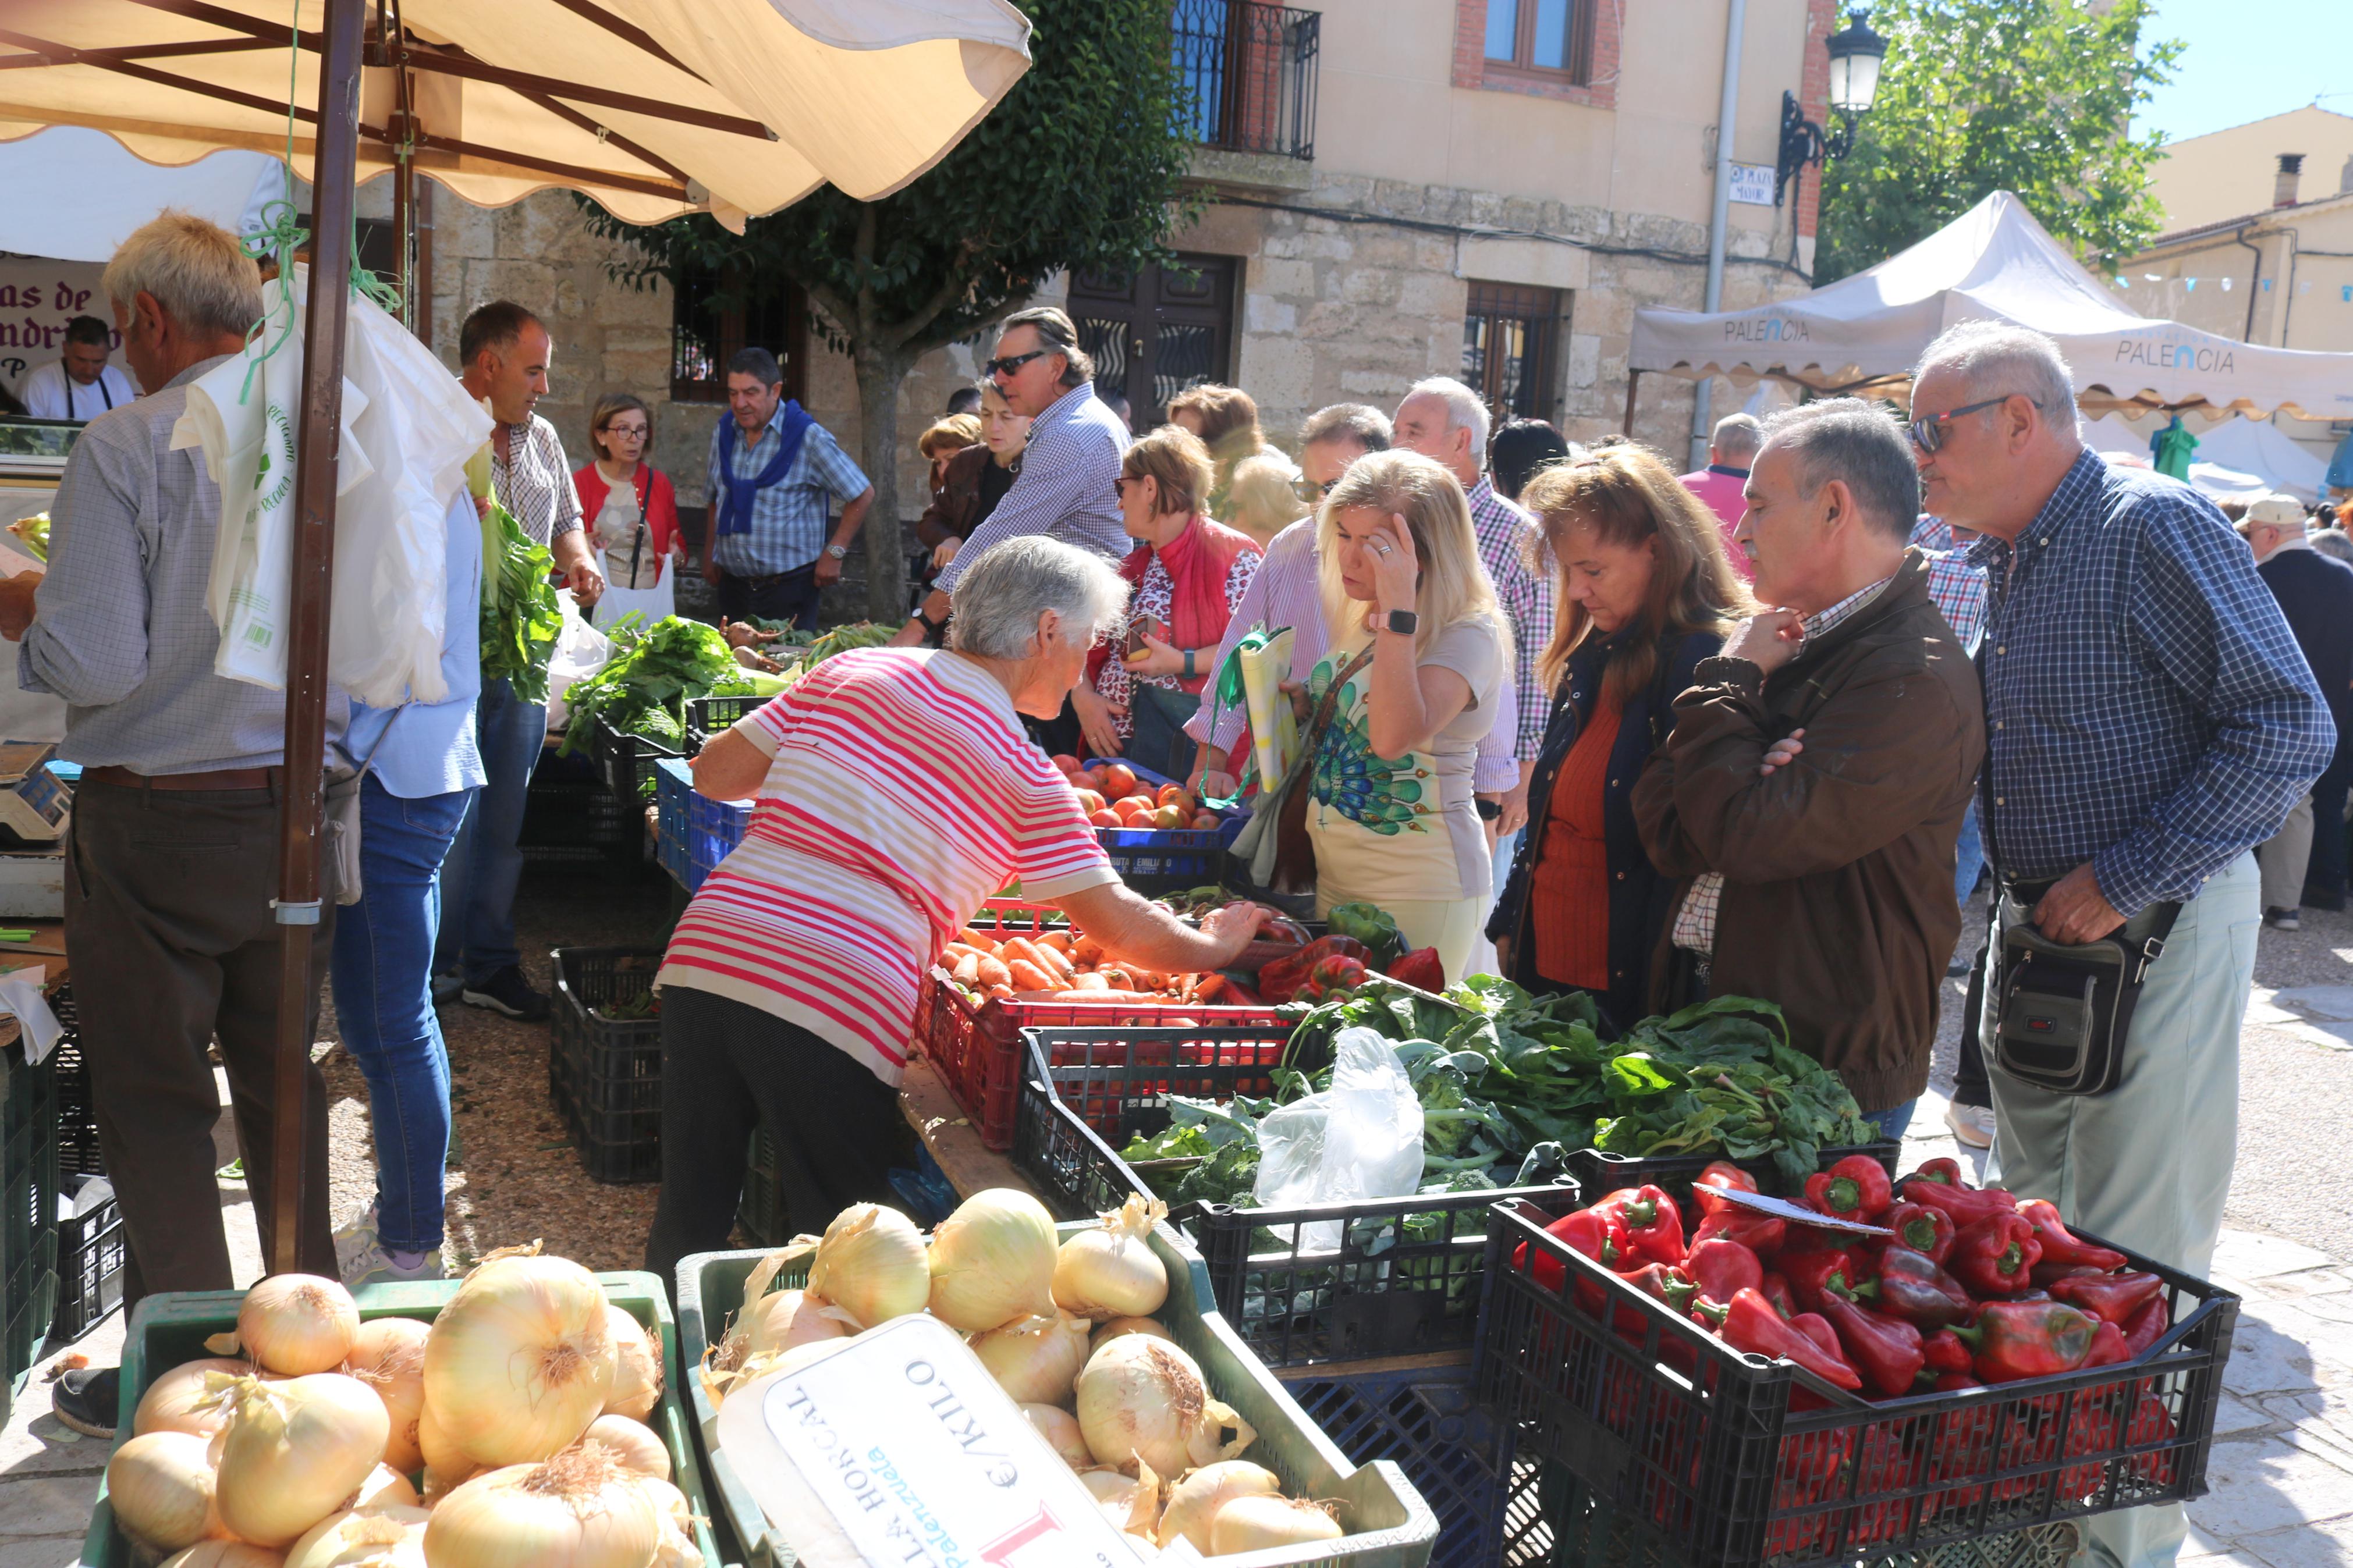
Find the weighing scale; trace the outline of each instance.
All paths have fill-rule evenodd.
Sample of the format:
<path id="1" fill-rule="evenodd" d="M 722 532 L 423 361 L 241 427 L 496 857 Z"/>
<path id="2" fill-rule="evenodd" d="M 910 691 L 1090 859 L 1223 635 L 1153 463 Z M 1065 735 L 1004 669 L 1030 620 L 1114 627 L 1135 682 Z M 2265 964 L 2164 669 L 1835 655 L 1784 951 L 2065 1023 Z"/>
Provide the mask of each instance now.
<path id="1" fill-rule="evenodd" d="M 58 919 L 62 917 L 64 859 L 60 842 L 69 822 L 72 788 L 50 768 L 57 746 L 47 742 L 0 741 L 0 918 Z"/>

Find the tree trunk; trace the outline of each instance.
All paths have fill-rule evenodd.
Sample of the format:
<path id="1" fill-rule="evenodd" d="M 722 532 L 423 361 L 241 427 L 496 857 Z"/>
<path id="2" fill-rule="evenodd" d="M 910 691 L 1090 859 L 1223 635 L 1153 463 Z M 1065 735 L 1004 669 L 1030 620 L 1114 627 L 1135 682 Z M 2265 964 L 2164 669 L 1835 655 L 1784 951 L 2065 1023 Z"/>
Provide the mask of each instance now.
<path id="1" fill-rule="evenodd" d="M 903 623 L 910 613 L 906 555 L 898 497 L 898 390 L 913 363 L 913 356 L 860 342 L 853 349 L 853 364 L 859 388 L 861 415 L 861 463 L 874 489 L 874 500 L 862 531 L 865 545 L 870 619 L 893 626 Z"/>

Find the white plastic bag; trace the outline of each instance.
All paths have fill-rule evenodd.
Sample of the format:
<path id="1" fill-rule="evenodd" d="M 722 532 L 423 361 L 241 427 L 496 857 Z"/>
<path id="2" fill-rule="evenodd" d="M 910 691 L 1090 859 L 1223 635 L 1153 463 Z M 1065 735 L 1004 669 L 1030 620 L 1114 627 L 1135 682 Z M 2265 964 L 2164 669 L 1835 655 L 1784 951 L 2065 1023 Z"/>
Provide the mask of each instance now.
<path id="1" fill-rule="evenodd" d="M 1286 1208 L 1349 1199 L 1411 1194 L 1420 1189 L 1423 1163 L 1423 1110 L 1391 1042 L 1372 1029 L 1357 1026 L 1342 1029 L 1335 1037 L 1332 1086 L 1270 1113 L 1258 1124 L 1261 1161 L 1253 1194 L 1258 1206 Z M 1302 1226 L 1301 1250 L 1322 1252 L 1337 1250 L 1343 1224 L 1335 1220 Z"/>
<path id="2" fill-rule="evenodd" d="M 612 643 L 580 613 L 573 593 L 566 587 L 556 594 L 565 621 L 550 659 L 547 714 L 548 733 L 560 737 L 568 726 L 567 691 L 572 685 L 598 672 L 612 657 Z"/>

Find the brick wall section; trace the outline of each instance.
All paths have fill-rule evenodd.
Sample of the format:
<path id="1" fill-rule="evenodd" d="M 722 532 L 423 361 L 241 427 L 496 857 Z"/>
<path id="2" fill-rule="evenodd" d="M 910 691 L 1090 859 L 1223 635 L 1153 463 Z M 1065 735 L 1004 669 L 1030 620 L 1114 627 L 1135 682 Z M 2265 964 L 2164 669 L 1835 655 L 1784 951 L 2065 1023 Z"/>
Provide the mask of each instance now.
<path id="1" fill-rule="evenodd" d="M 1484 44 L 1488 0 L 1456 0 L 1457 18 L 1452 65 L 1452 85 L 1459 89 L 1511 91 L 1613 110 L 1621 49 L 1619 5 L 1612 0 L 1576 0 L 1585 9 L 1590 41 L 1589 85 L 1576 87 L 1551 74 L 1500 68 L 1485 59 Z"/>
<path id="2" fill-rule="evenodd" d="M 1801 109 L 1806 117 L 1828 130 L 1833 129 L 1828 109 L 1829 68 L 1826 41 L 1841 25 L 1838 0 L 1809 0 L 1808 31 L 1802 65 L 1799 93 Z M 1821 168 L 1807 170 L 1795 216 L 1799 235 L 1810 237 L 1817 233 Z"/>

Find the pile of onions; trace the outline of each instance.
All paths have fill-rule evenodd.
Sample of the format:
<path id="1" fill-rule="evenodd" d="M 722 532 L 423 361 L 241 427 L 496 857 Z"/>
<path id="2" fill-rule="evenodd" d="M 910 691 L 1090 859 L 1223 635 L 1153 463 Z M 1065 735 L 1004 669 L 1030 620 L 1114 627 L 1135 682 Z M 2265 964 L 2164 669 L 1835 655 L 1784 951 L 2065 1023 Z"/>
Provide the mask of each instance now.
<path id="1" fill-rule="evenodd" d="M 216 1481 L 206 1436 L 164 1429 L 132 1437 L 116 1449 L 106 1468 L 106 1488 L 118 1524 L 133 1541 L 161 1553 L 175 1552 L 206 1537 L 224 1533 L 215 1504 Z"/>
<path id="2" fill-rule="evenodd" d="M 586 1268 L 563 1258 L 533 1255 L 490 1258 L 473 1271 L 435 1319 L 427 1342 L 424 1366 L 425 1398 L 442 1436 L 476 1465 L 487 1468 L 535 1464 L 574 1443 L 604 1408 L 615 1384 L 616 1357 L 603 1290 Z"/>
<path id="3" fill-rule="evenodd" d="M 664 1382 L 657 1331 L 649 1331 L 627 1311 L 608 1301 L 606 1308 L 608 1333 L 615 1346 L 615 1377 L 602 1413 L 623 1415 L 642 1423 L 659 1402 Z"/>
<path id="4" fill-rule="evenodd" d="M 331 1372 L 342 1366 L 350 1356 L 361 1330 L 356 1302 L 340 1281 L 306 1274 L 290 1273 L 267 1278 L 248 1289 L 240 1307 L 235 1338 L 239 1348 L 267 1372 L 291 1377 Z"/>
<path id="5" fill-rule="evenodd" d="M 610 1414 L 599 1416 L 588 1428 L 582 1441 L 602 1445 L 624 1468 L 667 1483 L 673 1472 L 668 1450 L 653 1431 L 640 1421 Z"/>
<path id="6" fill-rule="evenodd" d="M 384 1505 L 335 1514 L 313 1528 L 290 1549 L 283 1563 L 287 1568 L 427 1568 L 423 1539 L 429 1516 L 426 1510 L 411 1506 Z"/>
<path id="7" fill-rule="evenodd" d="M 173 1431 L 210 1437 L 227 1425 L 231 1409 L 207 1384 L 208 1375 L 244 1376 L 256 1371 L 251 1363 L 232 1358 L 206 1358 L 184 1363 L 160 1374 L 142 1397 L 134 1414 L 133 1431 L 136 1436 L 160 1431 Z"/>
<path id="8" fill-rule="evenodd" d="M 1341 1539 L 1344 1532 L 1329 1508 L 1323 1504 L 1275 1496 L 1247 1496 L 1233 1500 L 1219 1510 L 1210 1523 L 1208 1555 L 1219 1556 Z"/>
<path id="9" fill-rule="evenodd" d="M 974 1337 L 968 1344 L 1002 1389 L 1018 1404 L 1070 1405 L 1077 1377 L 1089 1360 L 1088 1324 L 1084 1320 L 1062 1313 L 1019 1321 Z"/>
<path id="10" fill-rule="evenodd" d="M 807 1279 L 807 1290 L 847 1312 L 860 1328 L 871 1328 L 895 1318 L 924 1310 L 933 1287 L 927 1249 L 922 1233 L 898 1210 L 870 1204 L 852 1205 L 835 1217 L 817 1247 Z"/>
<path id="11" fill-rule="evenodd" d="M 1149 1237 L 1155 1225 L 1167 1215 L 1166 1204 L 1134 1194 L 1118 1212 L 1102 1214 L 1100 1227 L 1079 1232 L 1060 1247 L 1051 1272 L 1051 1294 L 1059 1308 L 1082 1317 L 1099 1321 L 1148 1316 L 1165 1305 L 1169 1288 L 1166 1267 L 1150 1247 Z"/>
<path id="12" fill-rule="evenodd" d="M 1035 1197 L 1016 1189 L 994 1188 L 975 1194 L 935 1228 L 929 1256 L 928 1307 L 931 1314 L 964 1334 L 983 1333 L 1032 1316 L 1051 1316 L 1056 1300 L 1052 1289 L 1058 1271 L 1055 1226 L 1050 1215 Z"/>
<path id="13" fill-rule="evenodd" d="M 1058 1456 L 1075 1470 L 1092 1466 L 1092 1456 L 1075 1417 L 1059 1405 L 1039 1403 L 1021 1403 L 1020 1408 L 1024 1415 L 1055 1450 Z"/>
<path id="14" fill-rule="evenodd" d="M 1256 1436 L 1232 1408 L 1209 1397 L 1198 1363 L 1176 1344 L 1145 1334 L 1128 1334 L 1109 1342 L 1092 1355 L 1076 1382 L 1076 1414 L 1092 1455 L 1101 1463 L 1125 1470 L 1141 1461 L 1161 1475 L 1180 1476 L 1194 1468 L 1238 1457 Z M 1223 1434 L 1231 1426 L 1237 1436 L 1229 1442 Z"/>
<path id="15" fill-rule="evenodd" d="M 369 1386 L 347 1375 L 319 1373 L 269 1384 L 251 1377 L 239 1380 L 230 1393 L 235 1411 L 222 1435 L 215 1493 L 221 1523 L 236 1537 L 260 1546 L 286 1546 L 340 1508 L 377 1466 L 385 1451 L 390 1423 L 385 1405 Z"/>
<path id="16" fill-rule="evenodd" d="M 749 1323 L 744 1327 L 746 1354 L 763 1355 L 808 1343 L 849 1336 L 860 1331 L 844 1309 L 834 1307 L 801 1289 L 788 1289 L 772 1293 L 754 1302 L 744 1315 Z"/>
<path id="17" fill-rule="evenodd" d="M 1173 1488 L 1156 1530 L 1155 1543 L 1165 1549 L 1181 1538 L 1206 1554 L 1211 1552 L 1210 1522 L 1227 1504 L 1241 1497 L 1281 1495 L 1281 1480 L 1271 1471 L 1247 1460 L 1229 1460 L 1204 1466 L 1183 1477 Z"/>
<path id="18" fill-rule="evenodd" d="M 583 1443 L 537 1464 L 505 1467 L 477 1477 L 453 1490 L 432 1510 L 425 1532 L 426 1556 L 434 1568 L 519 1568 L 524 1564 L 562 1564 L 565 1568 L 646 1568 L 665 1539 L 677 1531 L 664 1507 L 635 1473 L 623 1468 L 599 1445 Z"/>
<path id="19" fill-rule="evenodd" d="M 392 1426 L 385 1461 L 402 1473 L 414 1473 L 425 1464 L 417 1433 L 424 1405 L 423 1364 L 428 1325 L 411 1319 L 390 1317 L 367 1321 L 359 1331 L 349 1362 L 349 1373 L 372 1387 L 385 1406 Z"/>

